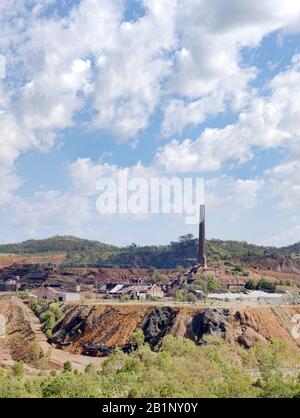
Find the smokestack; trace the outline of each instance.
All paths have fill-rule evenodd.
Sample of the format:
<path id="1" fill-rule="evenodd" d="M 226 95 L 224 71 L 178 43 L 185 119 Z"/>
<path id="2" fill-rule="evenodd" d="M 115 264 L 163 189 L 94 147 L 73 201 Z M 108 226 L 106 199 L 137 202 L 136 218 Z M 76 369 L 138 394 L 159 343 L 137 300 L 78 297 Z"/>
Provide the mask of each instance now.
<path id="1" fill-rule="evenodd" d="M 199 234 L 199 242 L 198 259 L 198 263 L 201 267 L 205 268 L 207 267 L 206 260 L 206 248 L 205 227 L 205 205 L 201 205 L 200 208 L 200 213 Z"/>

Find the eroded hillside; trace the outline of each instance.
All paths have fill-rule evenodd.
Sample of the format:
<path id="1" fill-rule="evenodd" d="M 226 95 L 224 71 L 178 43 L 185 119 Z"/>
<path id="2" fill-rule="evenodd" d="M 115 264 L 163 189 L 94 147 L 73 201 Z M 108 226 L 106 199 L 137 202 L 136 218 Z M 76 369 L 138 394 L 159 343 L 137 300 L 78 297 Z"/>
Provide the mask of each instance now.
<path id="1" fill-rule="evenodd" d="M 107 354 L 116 347 L 127 349 L 130 345 L 130 338 L 137 329 L 142 329 L 146 340 L 153 346 L 157 345 L 165 335 L 170 334 L 176 337 L 186 337 L 201 344 L 207 335 L 219 336 L 231 343 L 237 342 L 245 348 L 249 348 L 259 341 L 272 341 L 280 339 L 286 341 L 290 348 L 296 349 L 300 348 L 300 339 L 295 339 L 292 335 L 292 330 L 296 325 L 293 321 L 294 316 L 300 313 L 300 307 L 255 308 L 238 310 L 220 308 L 216 309 L 179 308 L 167 306 L 163 307 L 156 307 L 137 305 L 117 305 L 81 306 L 72 307 L 61 321 L 54 327 L 52 342 L 70 352 L 97 355 Z"/>
<path id="2" fill-rule="evenodd" d="M 8 267 L 14 265 L 19 265 L 30 264 L 34 265 L 41 264 L 39 265 L 55 264 L 59 264 L 63 263 L 65 259 L 65 255 L 55 255 L 57 254 L 45 256 L 33 255 L 8 255 L 0 254 L 0 268 Z"/>
<path id="3" fill-rule="evenodd" d="M 5 300 L 0 302 L 0 317 L 5 319 L 5 337 L 0 338 L 0 361 L 11 360 L 23 360 L 27 363 L 32 363 L 33 360 L 39 358 L 40 352 L 36 345 L 36 339 L 29 322 L 24 316 L 24 313 L 18 301 Z"/>

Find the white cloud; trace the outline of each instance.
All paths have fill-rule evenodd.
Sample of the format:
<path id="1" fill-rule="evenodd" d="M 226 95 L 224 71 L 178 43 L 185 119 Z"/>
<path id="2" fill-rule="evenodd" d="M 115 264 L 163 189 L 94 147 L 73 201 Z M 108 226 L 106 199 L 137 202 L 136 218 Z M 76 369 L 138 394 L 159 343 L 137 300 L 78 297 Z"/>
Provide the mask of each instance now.
<path id="1" fill-rule="evenodd" d="M 212 210 L 222 211 L 229 209 L 233 211 L 246 210 L 252 209 L 258 205 L 258 195 L 264 184 L 262 180 L 256 179 L 235 179 L 232 177 L 225 175 L 221 175 L 221 176 L 210 179 L 205 182 L 206 186 L 206 200 L 209 210 L 214 211 Z"/>
<path id="2" fill-rule="evenodd" d="M 28 199 L 22 198 L 15 198 L 9 202 L 6 221 L 9 226 L 13 229 L 17 228 L 21 228 L 29 234 L 34 235 L 34 231 L 40 231 L 46 229 L 66 230 L 68 228 L 77 227 L 85 223 L 91 222 L 91 207 L 89 201 L 83 197 L 69 193 L 64 193 L 53 190 L 53 191 L 38 192 Z"/>
<path id="3" fill-rule="evenodd" d="M 129 180 L 133 178 L 142 178 L 146 180 L 159 175 L 159 171 L 154 167 L 144 167 L 141 162 L 129 167 L 120 167 L 116 165 L 101 162 L 97 163 L 93 162 L 90 158 L 81 158 L 69 165 L 69 170 L 74 190 L 78 194 L 82 196 L 97 196 L 99 193 L 96 186 L 98 181 L 106 178 L 110 178 L 118 182 L 119 176 L 126 175 Z"/>
<path id="4" fill-rule="evenodd" d="M 263 0 L 256 2 L 245 0 L 144 0 L 145 15 L 130 22 L 124 22 L 124 13 L 127 3 L 122 0 L 82 0 L 65 10 L 64 16 L 60 16 L 55 7 L 61 3 L 56 0 L 1 0 L 0 5 L 0 53 L 6 55 L 8 78 L 0 81 L 0 175 L 4 186 L 0 194 L 0 205 L 18 205 L 20 212 L 8 211 L 25 224 L 53 223 L 58 222 L 79 226 L 85 217 L 89 219 L 89 199 L 96 195 L 95 184 L 100 175 L 115 176 L 120 167 L 99 162 L 94 164 L 90 159 L 80 159 L 69 166 L 74 188 L 69 192 L 45 192 L 30 199 L 14 200 L 14 193 L 21 184 L 15 169 L 15 164 L 21 154 L 33 148 L 48 149 L 65 129 L 77 125 L 77 117 L 83 112 L 90 117 L 89 125 L 112 134 L 119 140 L 137 141 L 143 129 L 148 127 L 155 110 L 164 105 L 163 134 L 168 135 L 183 131 L 186 126 L 196 126 L 222 112 L 240 112 L 236 122 L 222 129 L 207 129 L 195 140 L 174 140 L 158 151 L 151 166 L 147 168 L 141 163 L 121 169 L 127 174 L 149 177 L 165 172 L 194 172 L 217 171 L 227 165 L 244 163 L 253 157 L 254 149 L 283 148 L 286 152 L 286 161 L 270 171 L 279 197 L 290 206 L 298 203 L 296 168 L 300 154 L 300 113 L 298 104 L 300 99 L 300 59 L 296 56 L 291 67 L 274 78 L 268 86 L 268 96 L 264 97 L 249 87 L 258 70 L 244 65 L 240 54 L 244 47 L 257 47 L 265 36 L 276 30 L 299 31 L 300 3 L 292 0 Z M 260 180 L 232 180 L 226 183 L 243 208 L 255 207 L 257 194 L 262 186 Z M 220 205 L 228 200 L 219 191 L 211 198 Z M 45 13 L 49 5 L 54 6 Z"/>
<path id="5" fill-rule="evenodd" d="M 13 192 L 19 188 L 22 184 L 22 181 L 13 171 L 6 168 L 0 167 L 1 188 L 0 189 L 0 207 L 14 201 L 14 197 Z"/>
<path id="6" fill-rule="evenodd" d="M 164 136 L 169 136 L 177 132 L 181 134 L 184 128 L 190 125 L 197 126 L 205 122 L 210 118 L 225 112 L 236 112 L 247 105 L 252 98 L 253 93 L 248 86 L 250 81 L 255 78 L 256 72 L 254 68 L 242 71 L 231 78 L 221 82 L 219 86 L 213 89 L 210 93 L 202 95 L 198 100 L 192 100 L 174 99 L 169 101 L 164 111 L 164 119 L 162 125 L 162 132 Z"/>
<path id="7" fill-rule="evenodd" d="M 175 30 L 174 19 L 177 1 L 169 0 L 163 1 L 145 1 L 147 8 L 147 13 L 136 22 L 122 22 L 116 34 L 115 45 L 103 53 L 98 61 L 99 72 L 96 77 L 96 91 L 95 106 L 99 113 L 95 123 L 99 126 L 124 139 L 132 138 L 148 125 L 150 117 L 159 103 L 162 92 L 162 83 L 171 73 L 171 61 L 166 52 L 171 50 L 175 45 Z"/>
<path id="8" fill-rule="evenodd" d="M 247 209 L 251 209 L 257 205 L 257 195 L 262 186 L 262 181 L 258 180 L 248 179 L 247 180 L 237 179 L 235 183 L 233 188 L 235 196 L 235 200 L 239 202 L 242 208 Z"/>
<path id="9" fill-rule="evenodd" d="M 150 118 L 161 102 L 162 96 L 173 92 L 188 98 L 187 104 L 179 98 L 167 105 L 163 129 L 167 134 L 174 130 L 181 130 L 187 124 L 199 124 L 208 116 L 224 111 L 228 103 L 232 109 L 238 109 L 247 102 L 249 81 L 254 77 L 253 69 L 242 67 L 240 51 L 243 46 L 256 46 L 267 33 L 294 25 L 300 10 L 300 6 L 292 0 L 271 2 L 267 0 L 255 3 L 246 0 L 238 2 L 232 0 L 224 4 L 217 0 L 210 1 L 162 0 L 144 0 L 145 14 L 135 21 L 125 22 L 123 16 L 125 5 L 124 0 L 82 0 L 61 17 L 57 14 L 43 15 L 48 5 L 57 6 L 57 1 L 12 0 L 1 3 L 2 11 L 0 25 L 6 30 L 10 43 L 3 44 L 9 63 L 9 70 L 19 79 L 14 93 L 19 99 L 12 104 L 12 112 L 22 126 L 34 132 L 38 142 L 52 144 L 56 131 L 73 125 L 76 114 L 88 104 L 89 110 L 94 112 L 93 126 L 109 131 L 122 140 L 133 138 L 148 126 Z M 167 90 L 166 79 L 171 79 Z"/>
<path id="10" fill-rule="evenodd" d="M 225 163 L 244 163 L 253 157 L 253 148 L 257 147 L 261 149 L 276 148 L 283 148 L 292 154 L 300 153 L 300 112 L 298 104 L 300 100 L 300 74 L 299 57 L 295 56 L 291 67 L 278 75 L 268 84 L 269 95 L 265 97 L 253 97 L 251 103 L 248 108 L 241 112 L 235 124 L 229 125 L 222 129 L 212 129 L 206 128 L 200 137 L 194 141 L 187 139 L 181 142 L 174 140 L 169 143 L 157 153 L 156 158 L 157 163 L 169 171 L 194 171 L 199 172 L 220 170 Z"/>
<path id="11" fill-rule="evenodd" d="M 297 160 L 292 160 L 281 164 L 266 172 L 266 176 L 270 190 L 272 195 L 278 198 L 279 202 L 279 208 L 284 209 L 291 209 L 300 210 L 300 179 L 299 175 L 300 169 L 300 163 L 299 159 Z"/>
<path id="12" fill-rule="evenodd" d="M 172 92 L 185 98 L 179 102 L 172 100 L 167 107 L 164 116 L 163 131 L 166 136 L 176 132 L 181 132 L 189 124 L 197 125 L 205 121 L 207 117 L 223 112 L 226 107 L 236 110 L 242 109 L 249 99 L 248 84 L 255 76 L 255 69 L 243 66 L 241 55 L 242 47 L 257 47 L 266 34 L 281 29 L 287 30 L 299 22 L 300 4 L 292 0 L 286 2 L 266 0 L 258 2 L 229 0 L 225 2 L 218 0 L 182 0 L 178 2 L 176 27 L 180 35 L 180 42 L 175 57 L 175 67 L 170 86 Z"/>

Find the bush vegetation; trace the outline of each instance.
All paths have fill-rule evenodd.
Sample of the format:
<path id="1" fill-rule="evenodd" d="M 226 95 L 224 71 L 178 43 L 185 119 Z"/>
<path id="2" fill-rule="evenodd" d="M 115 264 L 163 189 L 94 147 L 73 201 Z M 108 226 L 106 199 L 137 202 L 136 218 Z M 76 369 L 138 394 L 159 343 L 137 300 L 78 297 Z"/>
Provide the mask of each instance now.
<path id="1" fill-rule="evenodd" d="M 52 336 L 52 331 L 55 326 L 64 316 L 68 307 L 66 304 L 60 303 L 56 301 L 42 301 L 32 304 L 31 308 L 33 311 L 39 318 L 43 325 L 43 330 L 49 340 Z"/>
<path id="2" fill-rule="evenodd" d="M 176 397 L 207 398 L 257 398 L 300 397 L 300 383 L 296 365 L 299 359 L 280 342 L 270 343 L 261 343 L 248 351 L 240 347 L 215 338 L 209 338 L 204 345 L 198 346 L 188 339 L 177 339 L 169 335 L 164 338 L 155 353 L 146 345 L 140 335 L 136 334 L 134 338 L 136 349 L 128 355 L 119 350 L 104 361 L 102 370 L 97 372 L 93 366 L 87 367 L 84 373 L 75 372 L 67 362 L 62 373 L 53 373 L 49 376 L 25 377 L 22 364 L 18 362 L 11 374 L 0 370 L 0 398 L 16 397 L 71 398 L 95 398 L 99 397 L 114 398 L 141 397 L 171 398 Z"/>
<path id="3" fill-rule="evenodd" d="M 252 279 L 251 279 L 246 283 L 245 288 L 248 290 L 259 290 L 271 293 L 275 293 L 277 288 L 277 285 L 273 283 L 270 282 L 264 278 L 263 278 L 257 283 Z"/>

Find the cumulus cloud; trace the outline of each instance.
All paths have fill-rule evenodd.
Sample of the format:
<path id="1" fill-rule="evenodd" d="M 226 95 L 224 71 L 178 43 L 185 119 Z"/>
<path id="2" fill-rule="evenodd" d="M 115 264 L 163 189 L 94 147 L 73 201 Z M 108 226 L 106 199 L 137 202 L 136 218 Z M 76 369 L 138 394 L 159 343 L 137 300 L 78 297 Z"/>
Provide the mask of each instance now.
<path id="1" fill-rule="evenodd" d="M 248 179 L 247 180 L 237 179 L 233 187 L 234 194 L 235 196 L 235 200 L 239 202 L 242 208 L 247 209 L 251 209 L 257 205 L 257 197 L 258 193 L 262 186 L 262 181 L 258 180 Z"/>
<path id="2" fill-rule="evenodd" d="M 295 25 L 300 10 L 300 6 L 292 0 L 271 2 L 267 0 L 257 3 L 246 1 L 230 1 L 225 4 L 217 0 L 212 1 L 162 0 L 143 0 L 144 14 L 135 20 L 125 21 L 123 16 L 128 4 L 123 0 L 83 0 L 76 2 L 60 16 L 56 11 L 57 0 L 35 1 L 6 0 L 2 2 L 0 24 L 7 36 L 1 37 L 2 47 L 8 59 L 8 69 L 16 79 L 13 94 L 19 98 L 12 103 L 12 111 L 21 127 L 29 130 L 36 138 L 35 144 L 51 145 L 57 132 L 73 125 L 77 114 L 86 109 L 91 115 L 90 125 L 110 132 L 120 140 L 132 139 L 148 126 L 152 114 L 161 103 L 162 98 L 171 94 L 179 95 L 177 99 L 172 98 L 166 107 L 163 129 L 168 135 L 174 130 L 181 130 L 188 124 L 199 124 L 209 116 L 225 111 L 227 105 L 234 109 L 239 109 L 247 102 L 249 81 L 255 76 L 255 69 L 243 66 L 240 55 L 241 48 L 245 46 L 256 46 L 267 33 Z"/>
<path id="3" fill-rule="evenodd" d="M 134 19 L 124 19 L 128 2 L 124 0 L 84 0 L 69 2 L 64 9 L 58 0 L 1 0 L 0 5 L 0 53 L 6 57 L 8 78 L 0 80 L 0 175 L 4 184 L 0 196 L 0 205 L 15 204 L 22 208 L 24 215 L 16 214 L 26 223 L 27 219 L 34 223 L 65 221 L 64 214 L 78 213 L 78 219 L 89 218 L 89 199 L 96 195 L 95 184 L 100 176 L 115 176 L 120 170 L 129 175 L 150 177 L 163 173 L 216 171 L 249 161 L 255 154 L 256 149 L 278 148 L 285 150 L 285 161 L 266 173 L 266 180 L 275 194 L 290 205 L 297 203 L 297 181 L 295 172 L 300 153 L 299 140 L 300 58 L 296 55 L 290 67 L 275 77 L 267 86 L 267 96 L 251 89 L 251 81 L 255 79 L 258 69 L 244 64 L 241 53 L 245 47 L 256 48 L 265 36 L 275 31 L 299 31 L 300 3 L 293 0 L 263 0 L 256 2 L 245 0 L 143 0 L 139 3 L 144 10 Z M 73 190 L 64 192 L 45 192 L 30 199 L 15 201 L 14 193 L 22 183 L 15 168 L 15 163 L 22 154 L 34 148 L 44 150 L 52 146 L 66 128 L 80 126 L 79 120 L 94 129 L 110 133 L 119 141 L 136 141 L 151 122 L 153 116 L 158 109 L 163 113 L 162 133 L 167 136 L 179 135 L 156 153 L 153 163 L 147 168 L 141 162 L 125 168 L 81 158 L 69 166 Z M 223 112 L 240 113 L 235 123 L 219 129 L 206 128 L 196 139 L 180 140 L 180 135 L 188 125 L 194 127 Z M 260 180 L 234 179 L 226 183 L 239 198 L 241 207 L 248 208 L 255 206 L 257 194 L 262 186 Z M 224 201 L 219 191 L 212 199 L 219 203 Z M 45 217 L 31 216 L 35 213 L 46 213 Z M 294 193 L 283 192 L 289 187 Z"/>
<path id="4" fill-rule="evenodd" d="M 277 148 L 281 147 L 291 153 L 299 152 L 300 113 L 298 105 L 300 98 L 300 74 L 299 57 L 295 56 L 290 68 L 274 77 L 268 85 L 269 95 L 265 96 L 254 96 L 248 108 L 241 112 L 235 124 L 229 125 L 222 129 L 214 129 L 206 128 L 199 138 L 193 141 L 188 138 L 182 142 L 174 140 L 158 151 L 155 158 L 158 164 L 169 171 L 179 171 L 186 172 L 193 171 L 200 172 L 220 170 L 224 165 L 232 162 L 241 164 L 252 158 L 254 154 L 253 149 L 257 147 L 264 149 Z"/>
<path id="5" fill-rule="evenodd" d="M 47 236 L 64 233 L 71 233 L 78 230 L 84 225 L 88 226 L 93 221 L 92 214 L 91 203 L 86 198 L 67 192 L 65 193 L 54 190 L 34 193 L 30 198 L 11 196 L 0 208 L 2 236 L 2 242 L 14 241 L 16 240 L 32 238 L 39 236 Z M 0 195 L 1 200 L 2 194 Z"/>
<path id="6" fill-rule="evenodd" d="M 300 210 L 300 179 L 299 175 L 300 165 L 300 160 L 290 160 L 279 165 L 271 169 L 266 171 L 266 176 L 271 193 L 273 196 L 278 198 L 279 204 L 280 209 L 291 209 Z"/>
<path id="7" fill-rule="evenodd" d="M 219 211 L 229 209 L 233 211 L 244 210 L 254 209 L 259 203 L 258 198 L 260 192 L 264 186 L 263 180 L 257 179 L 236 179 L 227 175 L 222 175 L 217 177 L 210 179 L 205 182 L 206 186 L 206 201 L 210 210 L 215 210 Z"/>
<path id="8" fill-rule="evenodd" d="M 178 2 L 177 16 L 177 27 L 180 34 L 180 42 L 174 57 L 176 70 L 173 74 L 170 84 L 171 91 L 183 97 L 180 101 L 171 100 L 164 113 L 163 133 L 167 135 L 182 131 L 186 126 L 200 124 L 209 117 L 222 112 L 227 108 L 235 111 L 240 109 L 249 101 L 249 82 L 255 78 L 256 69 L 243 66 L 241 52 L 244 47 L 257 47 L 265 35 L 279 29 L 289 30 L 299 21 L 300 5 L 292 0 L 285 2 L 278 0 L 274 2 L 269 0 L 257 2 L 231 0 L 224 2 L 217 0 L 206 0 L 198 1 L 182 0 Z"/>
<path id="9" fill-rule="evenodd" d="M 129 167 L 120 167 L 114 164 L 109 164 L 102 162 L 94 162 L 89 158 L 80 158 L 69 165 L 69 171 L 73 186 L 75 192 L 83 196 L 96 196 L 100 193 L 97 189 L 97 183 L 102 179 L 111 179 L 117 182 L 120 177 L 126 176 L 129 180 L 135 178 L 141 178 L 146 180 L 158 176 L 160 172 L 156 168 L 151 166 L 149 167 L 144 166 L 141 162 Z"/>

